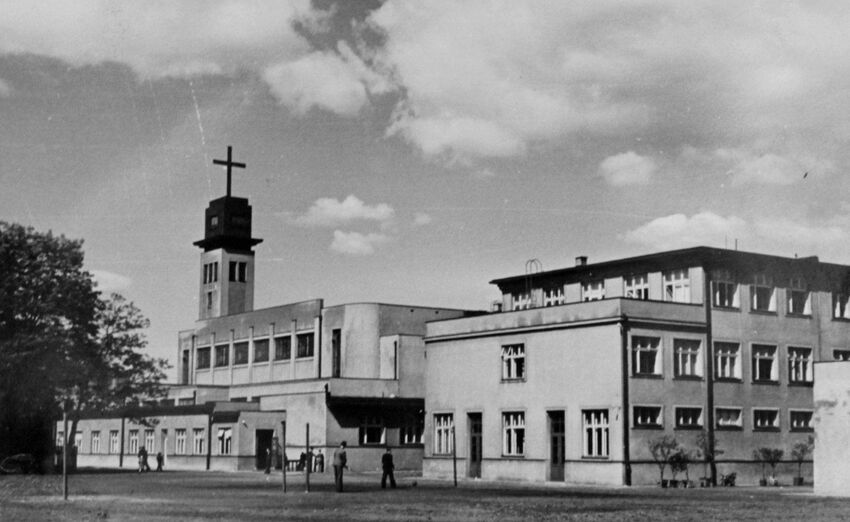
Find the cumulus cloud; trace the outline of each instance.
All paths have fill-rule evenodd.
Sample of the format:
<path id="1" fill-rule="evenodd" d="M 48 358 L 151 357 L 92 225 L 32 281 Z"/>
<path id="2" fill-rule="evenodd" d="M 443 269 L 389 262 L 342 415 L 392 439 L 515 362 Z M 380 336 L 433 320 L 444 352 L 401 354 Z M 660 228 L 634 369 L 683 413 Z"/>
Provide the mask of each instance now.
<path id="1" fill-rule="evenodd" d="M 295 223 L 305 226 L 335 226 L 359 220 L 375 221 L 385 223 L 394 217 L 394 209 L 385 202 L 370 206 L 365 203 L 354 195 L 350 195 L 341 201 L 334 198 L 318 198 L 305 214 L 296 218 Z"/>
<path id="2" fill-rule="evenodd" d="M 748 225 L 743 219 L 734 216 L 724 217 L 711 212 L 702 212 L 689 217 L 683 214 L 675 214 L 657 218 L 626 233 L 625 240 L 634 243 L 660 250 L 674 249 L 700 245 L 719 246 L 725 245 L 728 240 L 735 238 L 742 239 L 749 236 Z"/>
<path id="3" fill-rule="evenodd" d="M 605 159 L 600 163 L 598 171 L 601 176 L 612 186 L 616 186 L 639 185 L 648 183 L 653 175 L 657 170 L 656 162 L 650 157 L 641 156 L 632 151 L 612 156 Z"/>
<path id="4" fill-rule="evenodd" d="M 422 226 L 432 223 L 433 219 L 429 214 L 422 212 L 417 212 L 414 216 L 414 225 L 418 226 Z"/>
<path id="5" fill-rule="evenodd" d="M 101 270 L 90 270 L 93 276 L 98 290 L 106 294 L 113 292 L 119 292 L 130 287 L 132 283 L 131 279 L 125 276 L 107 271 Z"/>
<path id="6" fill-rule="evenodd" d="M 330 245 L 330 249 L 343 254 L 358 255 L 370 255 L 374 253 L 376 247 L 389 241 L 389 237 L 383 234 L 377 233 L 372 233 L 364 234 L 357 232 L 347 232 L 335 230 L 332 244 Z"/>

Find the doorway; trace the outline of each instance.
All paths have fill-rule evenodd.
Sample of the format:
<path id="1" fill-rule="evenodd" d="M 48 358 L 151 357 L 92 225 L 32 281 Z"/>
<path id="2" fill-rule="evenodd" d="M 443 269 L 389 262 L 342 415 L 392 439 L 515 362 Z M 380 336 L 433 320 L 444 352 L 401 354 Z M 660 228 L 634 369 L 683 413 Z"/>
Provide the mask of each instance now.
<path id="1" fill-rule="evenodd" d="M 564 470 L 565 452 L 565 416 L 563 410 L 548 411 L 548 418 L 550 441 L 549 473 L 548 480 L 553 481 L 563 481 L 565 474 Z"/>
<path id="2" fill-rule="evenodd" d="M 274 430 L 268 429 L 257 429 L 255 438 L 256 458 L 256 469 L 266 469 L 272 457 L 272 453 Z"/>
<path id="3" fill-rule="evenodd" d="M 469 440 L 469 451 L 468 474 L 470 478 L 481 478 L 482 446 L 482 413 L 468 413 Z"/>

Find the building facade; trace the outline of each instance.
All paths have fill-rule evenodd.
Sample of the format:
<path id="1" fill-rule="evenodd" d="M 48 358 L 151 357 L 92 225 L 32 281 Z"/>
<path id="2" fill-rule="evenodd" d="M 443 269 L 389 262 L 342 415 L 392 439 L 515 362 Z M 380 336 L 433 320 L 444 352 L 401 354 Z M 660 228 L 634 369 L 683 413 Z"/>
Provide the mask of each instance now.
<path id="1" fill-rule="evenodd" d="M 650 441 L 664 435 L 672 436 L 695 457 L 689 468 L 690 479 L 711 475 L 711 467 L 697 457 L 701 439 L 716 442 L 716 476 L 735 472 L 742 483 L 760 479 L 763 465 L 753 459 L 753 450 L 764 447 L 783 449 L 786 457 L 777 470 L 791 482 L 790 448 L 813 433 L 813 362 L 850 358 L 850 311 L 848 307 L 850 267 L 820 262 L 817 258 L 788 258 L 702 247 L 592 264 L 582 257 L 574 267 L 493 280 L 503 295 L 492 314 L 430 322 L 426 334 L 426 437 L 423 469 L 426 476 L 445 477 L 452 475 L 455 457 L 460 475 L 493 479 L 609 484 L 650 484 L 659 481 L 659 470 L 649 450 Z M 473 367 L 478 378 L 466 378 Z M 804 470 L 811 476 L 810 460 Z"/>

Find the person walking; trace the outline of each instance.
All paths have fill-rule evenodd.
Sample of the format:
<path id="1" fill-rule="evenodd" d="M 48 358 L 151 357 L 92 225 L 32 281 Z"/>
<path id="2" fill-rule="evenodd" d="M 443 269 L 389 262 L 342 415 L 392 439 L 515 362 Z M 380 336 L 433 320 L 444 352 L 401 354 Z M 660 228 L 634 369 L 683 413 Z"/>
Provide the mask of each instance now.
<path id="1" fill-rule="evenodd" d="M 145 447 L 141 446 L 138 452 L 139 473 L 144 472 L 151 471 L 148 463 L 148 453 Z"/>
<path id="2" fill-rule="evenodd" d="M 316 455 L 314 465 L 314 472 L 323 473 L 324 471 L 324 456 L 321 449 L 318 449 Z"/>
<path id="3" fill-rule="evenodd" d="M 156 470 L 158 472 L 164 471 L 163 470 L 164 457 L 162 452 L 158 452 L 156 456 L 157 467 Z"/>
<path id="4" fill-rule="evenodd" d="M 347 442 L 342 440 L 339 447 L 334 452 L 333 456 L 334 478 L 337 492 L 343 492 L 343 470 L 347 468 L 347 457 L 346 450 Z"/>
<path id="5" fill-rule="evenodd" d="M 387 477 L 390 481 L 391 488 L 396 488 L 396 482 L 394 476 L 394 467 L 393 456 L 389 447 L 387 447 L 385 452 L 382 456 L 382 468 L 383 472 L 381 482 L 382 489 L 386 488 Z"/>

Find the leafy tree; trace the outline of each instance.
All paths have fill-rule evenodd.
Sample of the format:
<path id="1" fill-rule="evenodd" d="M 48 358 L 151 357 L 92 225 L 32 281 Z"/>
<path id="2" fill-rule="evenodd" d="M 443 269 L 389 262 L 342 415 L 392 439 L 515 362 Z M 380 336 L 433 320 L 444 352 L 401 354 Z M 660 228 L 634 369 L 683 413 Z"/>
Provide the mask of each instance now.
<path id="1" fill-rule="evenodd" d="M 806 441 L 799 441 L 794 444 L 791 451 L 791 456 L 798 464 L 798 477 L 802 477 L 802 462 L 812 453 L 814 446 L 814 438 L 810 435 Z"/>
<path id="2" fill-rule="evenodd" d="M 784 454 L 784 450 L 766 447 L 762 447 L 754 450 L 753 455 L 754 459 L 762 463 L 762 479 L 766 481 L 765 470 L 765 463 L 771 466 L 771 477 L 775 477 L 775 466 L 782 458 Z"/>
<path id="3" fill-rule="evenodd" d="M 664 470 L 669 461 L 671 456 L 679 449 L 679 443 L 673 436 L 665 435 L 648 440 L 648 446 L 653 458 L 659 467 L 661 484 L 663 485 L 664 477 Z"/>
<path id="4" fill-rule="evenodd" d="M 691 453 L 683 448 L 679 447 L 669 458 L 669 463 L 674 479 L 681 473 L 685 474 L 686 483 L 690 481 L 689 476 L 688 464 L 692 459 Z"/>
<path id="5" fill-rule="evenodd" d="M 697 435 L 696 443 L 699 456 L 703 459 L 704 476 L 709 478 L 712 485 L 716 485 L 716 476 L 715 461 L 716 457 L 723 454 L 725 451 L 719 448 L 719 442 L 716 437 L 709 437 L 708 430 L 704 429 Z M 710 464 L 712 473 L 709 477 L 707 468 Z"/>

